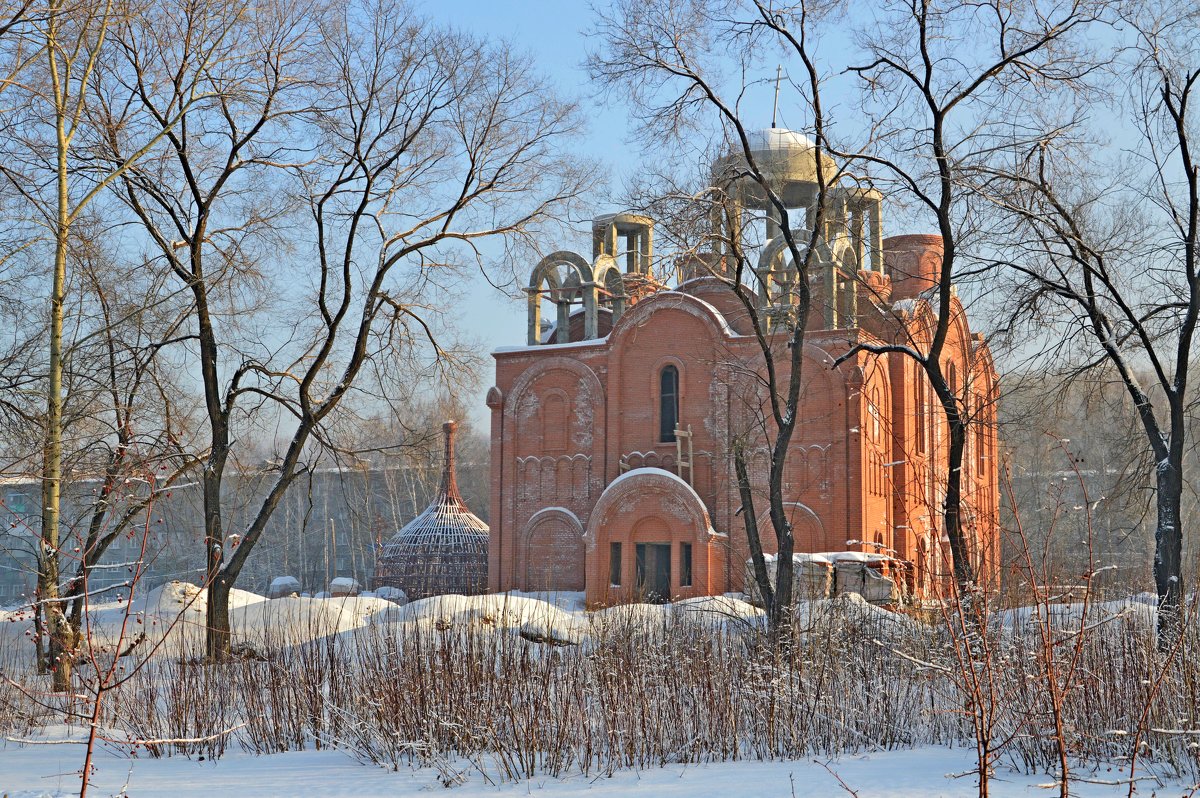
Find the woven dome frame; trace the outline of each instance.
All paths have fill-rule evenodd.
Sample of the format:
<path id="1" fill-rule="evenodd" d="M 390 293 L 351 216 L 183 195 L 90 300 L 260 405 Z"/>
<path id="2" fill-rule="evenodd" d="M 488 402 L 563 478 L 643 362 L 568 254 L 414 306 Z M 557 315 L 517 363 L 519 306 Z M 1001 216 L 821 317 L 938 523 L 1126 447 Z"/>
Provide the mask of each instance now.
<path id="1" fill-rule="evenodd" d="M 457 488 L 453 448 L 456 423 L 449 421 L 444 424 L 444 466 L 438 494 L 430 505 L 383 545 L 377 571 L 376 585 L 395 587 L 404 591 L 410 600 L 451 593 L 470 594 L 485 592 L 487 588 L 489 527 L 466 507 Z"/>

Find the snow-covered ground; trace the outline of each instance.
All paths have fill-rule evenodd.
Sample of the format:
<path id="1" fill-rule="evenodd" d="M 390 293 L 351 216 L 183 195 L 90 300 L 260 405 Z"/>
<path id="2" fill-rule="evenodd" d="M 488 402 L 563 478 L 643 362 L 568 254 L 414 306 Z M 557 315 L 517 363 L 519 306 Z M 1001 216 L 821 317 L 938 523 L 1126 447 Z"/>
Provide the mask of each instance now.
<path id="1" fill-rule="evenodd" d="M 276 796 L 398 796 L 452 787 L 455 796 L 557 795 L 686 796 L 954 796 L 975 794 L 974 753 L 970 748 L 921 747 L 844 756 L 835 760 L 743 761 L 619 771 L 610 776 L 541 777 L 517 783 L 500 778 L 487 761 L 460 760 L 393 772 L 355 759 L 343 751 L 307 750 L 253 757 L 235 746 L 218 761 L 197 761 L 181 754 L 162 759 L 131 757 L 128 748 L 100 746 L 90 795 L 168 796 L 174 798 L 230 794 L 245 798 Z M 579 593 L 516 593 L 480 596 L 441 596 L 405 604 L 370 596 L 347 598 L 290 597 L 271 600 L 245 591 L 233 591 L 231 617 L 235 641 L 258 652 L 330 638 L 345 638 L 344 652 L 353 657 L 356 634 L 402 638 L 405 632 L 473 627 L 524 638 L 518 645 L 594 643 L 616 632 L 655 635 L 679 624 L 737 632 L 762 625 L 762 611 L 733 595 L 692 599 L 669 605 L 626 605 L 588 614 Z M 92 644 L 110 650 L 145 633 L 132 659 L 196 656 L 202 643 L 205 595 L 193 585 L 175 582 L 136 597 L 130 607 L 120 601 L 91 607 Z M 26 745 L 0 736 L 0 798 L 77 795 L 84 748 L 80 744 Z M 805 627 L 832 616 L 868 619 L 874 636 L 885 640 L 924 628 L 912 619 L 871 606 L 855 595 L 832 601 L 802 603 L 798 610 Z M 27 612 L 0 612 L 0 667 L 16 667 L 29 657 L 13 657 L 11 652 L 31 650 Z M 1081 770 L 1073 774 L 1072 796 L 1125 795 L 1129 788 L 1122 770 Z M 1016 772 L 997 762 L 992 796 L 1048 795 L 1053 778 Z M 1087 608 L 1091 623 L 1121 617 L 1153 627 L 1153 609 L 1135 599 Z M 1194 785 L 1149 777 L 1142 770 L 1137 795 L 1190 795 Z M 35 738 L 79 740 L 85 732 L 78 726 L 34 730 Z M 1068 604 L 1054 609 L 1055 624 L 1078 623 L 1084 607 Z M 1017 629 L 1037 618 L 1031 610 L 1004 613 L 1002 624 Z"/>
<path id="2" fill-rule="evenodd" d="M 267 756 L 228 755 L 217 762 L 198 762 L 180 758 L 149 760 L 102 754 L 93 781 L 93 796 L 127 795 L 139 798 L 198 798 L 225 794 L 239 798 L 393 797 L 445 792 L 454 798 L 476 798 L 525 795 L 654 798 L 729 798 L 733 796 L 825 797 L 846 796 L 902 798 L 973 795 L 977 790 L 970 749 L 925 748 L 848 756 L 835 761 L 737 762 L 692 766 L 672 765 L 661 769 L 619 771 L 611 777 L 540 778 L 514 783 L 491 783 L 471 763 L 461 762 L 442 767 L 394 772 L 363 765 L 336 751 L 292 752 Z M 0 749 L 0 794 L 10 798 L 57 798 L 78 793 L 78 746 L 13 747 Z M 1050 795 L 1048 777 L 1012 773 L 1000 767 L 990 784 L 993 797 Z M 1128 785 L 1090 783 L 1120 780 L 1118 773 L 1079 773 L 1089 780 L 1072 783 L 1071 794 L 1080 798 L 1125 795 Z M 1150 778 L 1139 782 L 1138 796 L 1188 796 L 1192 786 Z"/>

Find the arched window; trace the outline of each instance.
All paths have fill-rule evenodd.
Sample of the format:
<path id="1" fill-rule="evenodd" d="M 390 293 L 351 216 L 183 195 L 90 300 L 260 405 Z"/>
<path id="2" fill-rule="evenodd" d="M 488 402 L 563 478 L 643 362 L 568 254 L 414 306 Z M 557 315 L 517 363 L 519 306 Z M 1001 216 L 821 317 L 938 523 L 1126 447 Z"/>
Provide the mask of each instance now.
<path id="1" fill-rule="evenodd" d="M 975 404 L 975 415 L 972 420 L 975 425 L 975 443 L 978 474 L 981 478 L 987 474 L 987 437 L 986 414 L 984 410 L 984 397 L 977 397 Z"/>
<path id="2" fill-rule="evenodd" d="M 679 419 L 679 378 L 678 369 L 673 365 L 666 365 L 660 373 L 660 442 L 672 442 L 676 440 L 675 432 Z"/>

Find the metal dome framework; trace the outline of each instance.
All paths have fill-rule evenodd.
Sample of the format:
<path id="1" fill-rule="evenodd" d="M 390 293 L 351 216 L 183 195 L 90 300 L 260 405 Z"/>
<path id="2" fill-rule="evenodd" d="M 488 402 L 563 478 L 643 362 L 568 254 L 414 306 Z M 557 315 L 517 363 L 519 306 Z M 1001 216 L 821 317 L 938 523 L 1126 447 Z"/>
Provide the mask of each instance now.
<path id="1" fill-rule="evenodd" d="M 440 488 L 433 502 L 386 543 L 383 547 L 377 570 L 377 585 L 400 588 L 411 600 L 450 593 L 471 594 L 484 592 L 487 587 L 489 527 L 466 507 L 457 488 L 453 451 L 455 423 L 450 420 L 443 425 L 445 442 L 444 465 Z"/>

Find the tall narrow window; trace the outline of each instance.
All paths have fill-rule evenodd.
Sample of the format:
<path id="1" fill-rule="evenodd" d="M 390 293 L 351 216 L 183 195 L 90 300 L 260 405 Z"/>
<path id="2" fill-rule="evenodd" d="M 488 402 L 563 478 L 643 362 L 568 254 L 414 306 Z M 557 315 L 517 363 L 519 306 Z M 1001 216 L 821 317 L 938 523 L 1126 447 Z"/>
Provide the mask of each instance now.
<path id="1" fill-rule="evenodd" d="M 926 450 L 926 416 L 925 387 L 924 381 L 919 379 L 915 384 L 914 399 L 916 423 L 915 433 L 918 452 L 923 454 Z"/>
<path id="2" fill-rule="evenodd" d="M 978 475 L 982 477 L 986 474 L 987 462 L 987 431 L 983 409 L 983 401 L 981 397 L 976 400 L 975 416 L 973 420 L 975 427 L 975 440 Z"/>
<path id="3" fill-rule="evenodd" d="M 610 585 L 615 586 L 620 586 L 621 582 L 622 560 L 622 545 L 618 542 L 610 543 Z"/>
<path id="4" fill-rule="evenodd" d="M 879 388 L 872 389 L 871 399 L 869 405 L 869 412 L 871 417 L 872 429 L 872 439 L 878 442 L 881 438 L 881 422 L 880 395 Z"/>
<path id="5" fill-rule="evenodd" d="M 689 587 L 692 585 L 692 543 L 680 543 L 680 586 Z"/>
<path id="6" fill-rule="evenodd" d="M 679 416 L 679 376 L 677 368 L 673 365 L 667 365 L 662 370 L 660 374 L 660 442 L 672 442 L 676 440 L 675 430 L 678 424 Z"/>

